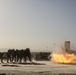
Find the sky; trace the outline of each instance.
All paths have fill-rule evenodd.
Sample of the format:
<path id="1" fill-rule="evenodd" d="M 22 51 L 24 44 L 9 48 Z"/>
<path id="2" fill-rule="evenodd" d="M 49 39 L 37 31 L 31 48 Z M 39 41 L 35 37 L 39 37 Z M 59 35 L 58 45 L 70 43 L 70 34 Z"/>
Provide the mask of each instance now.
<path id="1" fill-rule="evenodd" d="M 71 47 L 72 49 L 76 49 L 76 0 L 0 0 L 0 51 L 3 51 L 4 48 L 5 50 L 10 48 L 11 49 L 21 49 L 30 48 L 31 51 L 52 51 L 56 46 L 60 45 L 66 41 L 71 41 Z"/>

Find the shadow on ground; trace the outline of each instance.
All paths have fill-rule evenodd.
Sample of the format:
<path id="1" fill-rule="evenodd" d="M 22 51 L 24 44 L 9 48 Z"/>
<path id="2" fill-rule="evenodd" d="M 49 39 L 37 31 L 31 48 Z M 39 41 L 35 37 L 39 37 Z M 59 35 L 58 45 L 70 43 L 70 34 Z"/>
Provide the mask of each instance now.
<path id="1" fill-rule="evenodd" d="M 4 64 L 1 66 L 5 66 L 8 67 L 6 66 L 13 67 L 20 67 L 18 65 L 10 64 Z"/>
<path id="2" fill-rule="evenodd" d="M 41 63 L 34 62 L 30 63 L 31 62 L 27 63 L 19 63 L 17 64 L 29 65 L 45 65 L 47 64 Z"/>
<path id="3" fill-rule="evenodd" d="M 47 65 L 43 63 L 42 63 L 30 62 L 32 63 L 28 62 L 30 63 L 13 63 L 9 64 L 11 63 L 6 63 L 2 64 L 2 66 L 6 66 L 13 67 L 20 67 L 19 64 L 22 65 Z"/>

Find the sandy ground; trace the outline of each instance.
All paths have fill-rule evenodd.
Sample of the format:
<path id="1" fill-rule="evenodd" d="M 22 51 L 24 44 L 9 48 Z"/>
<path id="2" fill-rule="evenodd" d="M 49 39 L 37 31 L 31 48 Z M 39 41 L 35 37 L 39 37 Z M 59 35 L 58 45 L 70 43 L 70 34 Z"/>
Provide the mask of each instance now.
<path id="1" fill-rule="evenodd" d="M 50 61 L 34 61 L 33 63 L 29 63 L 29 62 L 26 64 L 8 64 L 6 63 L 2 64 L 1 62 L 0 67 L 0 75 L 2 74 L 7 75 L 76 75 L 76 65 L 67 64 L 69 65 L 65 64 L 59 64 L 53 63 Z"/>

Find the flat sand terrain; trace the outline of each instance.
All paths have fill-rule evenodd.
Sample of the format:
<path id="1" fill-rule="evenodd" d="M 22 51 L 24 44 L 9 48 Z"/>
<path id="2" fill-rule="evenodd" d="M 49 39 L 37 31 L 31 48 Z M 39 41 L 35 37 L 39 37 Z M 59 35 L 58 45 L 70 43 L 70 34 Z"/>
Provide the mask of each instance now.
<path id="1" fill-rule="evenodd" d="M 32 63 L 27 62 L 29 63 L 18 64 L 14 64 L 10 63 L 9 64 L 5 63 L 0 63 L 0 75 L 3 75 L 1 74 L 6 75 L 76 75 L 76 65 L 74 64 L 59 64 L 53 63 L 50 61 L 35 61 Z"/>

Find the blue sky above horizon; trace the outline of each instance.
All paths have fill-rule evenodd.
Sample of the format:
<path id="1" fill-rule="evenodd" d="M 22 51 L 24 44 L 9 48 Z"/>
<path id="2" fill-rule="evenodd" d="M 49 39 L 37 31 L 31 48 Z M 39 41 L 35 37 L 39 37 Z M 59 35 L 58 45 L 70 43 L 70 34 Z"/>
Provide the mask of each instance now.
<path id="1" fill-rule="evenodd" d="M 32 51 L 43 50 L 53 50 L 53 48 L 57 45 L 59 45 L 63 43 L 63 42 L 67 40 L 71 41 L 72 45 L 72 49 L 75 49 L 76 47 L 76 15 L 76 0 L 0 0 L 0 48 L 18 48 L 18 49 L 25 48 L 29 47 Z"/>

